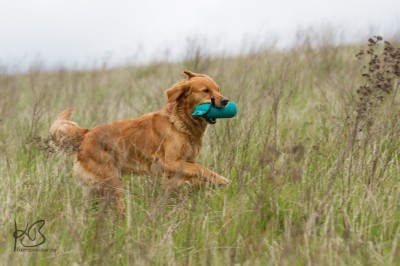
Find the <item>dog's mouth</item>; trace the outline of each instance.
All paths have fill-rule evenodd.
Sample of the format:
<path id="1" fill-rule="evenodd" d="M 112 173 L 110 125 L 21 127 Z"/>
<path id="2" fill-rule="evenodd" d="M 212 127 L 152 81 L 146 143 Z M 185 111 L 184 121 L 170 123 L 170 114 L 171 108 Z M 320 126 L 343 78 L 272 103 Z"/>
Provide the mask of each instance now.
<path id="1" fill-rule="evenodd" d="M 216 124 L 216 122 L 217 122 L 215 118 L 203 118 L 208 122 L 206 123 L 212 124 Z"/>

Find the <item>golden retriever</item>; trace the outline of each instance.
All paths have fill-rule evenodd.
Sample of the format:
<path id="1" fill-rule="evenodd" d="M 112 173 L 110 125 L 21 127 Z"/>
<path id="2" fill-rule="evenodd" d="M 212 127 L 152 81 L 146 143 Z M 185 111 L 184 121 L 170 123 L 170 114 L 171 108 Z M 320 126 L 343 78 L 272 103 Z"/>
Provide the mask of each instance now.
<path id="1" fill-rule="evenodd" d="M 59 146 L 73 150 L 74 162 L 74 171 L 84 184 L 90 187 L 89 194 L 98 193 L 112 197 L 119 212 L 125 216 L 125 205 L 122 194 L 121 183 L 121 174 L 128 173 L 153 176 L 162 176 L 164 185 L 169 188 L 188 182 L 195 186 L 199 186 L 205 181 L 218 185 L 224 185 L 230 182 L 226 178 L 195 162 L 203 143 L 203 138 L 208 124 L 214 124 L 215 120 L 207 120 L 191 115 L 195 107 L 200 104 L 210 102 L 213 95 L 217 107 L 226 106 L 229 100 L 220 93 L 220 89 L 216 82 L 207 75 L 184 71 L 188 78 L 180 81 L 164 92 L 167 98 L 165 106 L 159 111 L 146 114 L 138 118 L 119 120 L 90 129 L 82 128 L 76 123 L 70 120 L 73 109 L 68 109 L 59 114 L 49 130 L 53 139 Z"/>

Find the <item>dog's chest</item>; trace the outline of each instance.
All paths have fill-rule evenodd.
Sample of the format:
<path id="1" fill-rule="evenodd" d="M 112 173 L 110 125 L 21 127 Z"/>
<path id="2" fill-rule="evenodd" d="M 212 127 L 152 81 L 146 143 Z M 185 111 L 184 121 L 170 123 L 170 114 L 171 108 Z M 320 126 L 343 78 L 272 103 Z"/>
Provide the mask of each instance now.
<path id="1" fill-rule="evenodd" d="M 184 157 L 185 161 L 192 162 L 194 162 L 198 156 L 200 152 L 202 144 L 201 141 L 193 141 L 189 140 L 186 144 L 184 148 Z"/>

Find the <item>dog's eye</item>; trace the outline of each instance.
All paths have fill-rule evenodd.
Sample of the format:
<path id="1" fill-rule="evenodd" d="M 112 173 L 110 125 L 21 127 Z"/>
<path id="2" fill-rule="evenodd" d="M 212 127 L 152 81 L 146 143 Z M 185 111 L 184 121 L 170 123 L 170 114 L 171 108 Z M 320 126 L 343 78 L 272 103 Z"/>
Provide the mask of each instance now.
<path id="1" fill-rule="evenodd" d="M 204 89 L 203 92 L 208 93 L 211 91 L 207 88 L 208 89 Z"/>

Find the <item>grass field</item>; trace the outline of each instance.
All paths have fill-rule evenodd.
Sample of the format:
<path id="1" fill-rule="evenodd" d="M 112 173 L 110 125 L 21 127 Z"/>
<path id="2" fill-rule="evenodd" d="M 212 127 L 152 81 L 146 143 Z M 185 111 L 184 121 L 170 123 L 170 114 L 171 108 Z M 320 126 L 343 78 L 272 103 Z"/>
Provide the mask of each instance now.
<path id="1" fill-rule="evenodd" d="M 383 54 L 383 45 L 352 46 L 302 42 L 290 50 L 283 52 L 267 50 L 234 57 L 194 56 L 178 63 L 155 63 L 144 66 L 82 71 L 63 70 L 47 72 L 34 69 L 26 74 L 0 74 L 0 223 L 0 264 L 5 265 L 400 265 L 400 137 L 400 107 L 397 92 L 399 86 L 397 74 L 385 72 L 381 86 L 380 77 L 373 74 L 368 77 L 361 73 L 371 73 L 370 54 L 358 61 L 355 56 L 361 48 Z M 161 108 L 165 101 L 164 91 L 184 76 L 180 73 L 185 69 L 208 74 L 222 87 L 222 93 L 238 104 L 239 112 L 236 118 L 220 121 L 208 129 L 199 162 L 233 181 L 225 188 L 207 186 L 195 192 L 184 186 L 166 199 L 159 181 L 145 176 L 123 176 L 127 216 L 125 221 L 118 220 L 114 209 L 87 208 L 81 187 L 72 174 L 72 160 L 65 154 L 47 149 L 45 141 L 50 125 L 59 112 L 69 107 L 75 107 L 74 120 L 84 127 L 91 127 L 118 119 L 138 116 Z M 14 220 L 20 229 L 41 219 L 46 222 L 41 230 L 47 241 L 37 248 L 57 250 L 45 252 L 14 252 Z M 375 72 L 396 69 L 379 56 L 378 68 Z"/>

